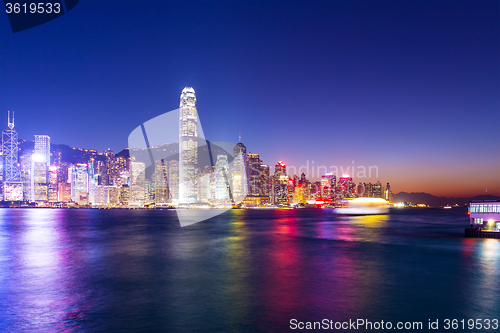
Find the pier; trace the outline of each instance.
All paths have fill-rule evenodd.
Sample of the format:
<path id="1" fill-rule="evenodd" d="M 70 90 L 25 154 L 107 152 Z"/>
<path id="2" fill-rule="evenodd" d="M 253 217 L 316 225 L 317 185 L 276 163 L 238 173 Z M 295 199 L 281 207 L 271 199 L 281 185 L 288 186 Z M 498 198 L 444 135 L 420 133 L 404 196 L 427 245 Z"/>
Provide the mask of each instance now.
<path id="1" fill-rule="evenodd" d="M 500 239 L 500 232 L 494 231 L 490 231 L 480 230 L 473 228 L 466 228 L 465 231 L 465 236 L 468 237 L 481 238 L 485 238 Z"/>

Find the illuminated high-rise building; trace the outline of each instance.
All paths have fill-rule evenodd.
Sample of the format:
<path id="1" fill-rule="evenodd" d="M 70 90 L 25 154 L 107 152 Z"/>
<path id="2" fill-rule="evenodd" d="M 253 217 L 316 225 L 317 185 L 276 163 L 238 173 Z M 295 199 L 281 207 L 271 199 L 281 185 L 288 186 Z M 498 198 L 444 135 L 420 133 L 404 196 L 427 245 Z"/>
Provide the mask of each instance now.
<path id="1" fill-rule="evenodd" d="M 337 189 L 338 195 L 337 197 L 341 199 L 344 198 L 353 198 L 354 196 L 355 188 L 355 184 L 352 179 L 353 178 L 348 175 L 344 175 L 343 177 L 340 177 L 338 182 Z"/>
<path id="2" fill-rule="evenodd" d="M 47 198 L 49 202 L 57 202 L 58 200 L 58 192 L 57 171 L 57 167 L 55 166 L 49 166 L 48 171 L 49 169 L 48 176 L 48 193 Z"/>
<path id="3" fill-rule="evenodd" d="M 198 118 L 196 102 L 196 97 L 194 89 L 190 87 L 185 87 L 182 91 L 180 99 L 179 140 L 179 203 L 184 204 L 197 202 L 197 184 L 198 172 L 197 168 L 198 152 Z"/>
<path id="4" fill-rule="evenodd" d="M 385 194 L 384 198 L 390 203 L 394 202 L 393 201 L 393 194 L 391 190 L 389 182 L 388 182 L 385 190 Z"/>
<path id="5" fill-rule="evenodd" d="M 380 182 L 381 181 L 377 181 L 372 187 L 372 196 L 376 198 L 383 198 L 383 191 L 382 186 Z"/>
<path id="6" fill-rule="evenodd" d="M 261 170 L 262 162 L 258 153 L 248 153 L 247 158 L 247 170 L 248 192 L 248 196 L 261 196 L 261 181 L 262 181 L 261 177 L 262 169 Z"/>
<path id="7" fill-rule="evenodd" d="M 246 149 L 245 145 L 241 141 L 241 136 L 239 143 L 235 146 L 234 151 L 234 158 L 232 168 L 233 168 L 232 177 L 232 183 L 233 195 L 236 201 L 241 201 L 247 192 L 246 171 L 245 162 L 246 164 Z"/>
<path id="8" fill-rule="evenodd" d="M 286 175 L 286 166 L 284 162 L 280 161 L 275 165 L 275 171 L 274 175 L 276 179 L 279 179 L 281 175 Z"/>
<path id="9" fill-rule="evenodd" d="M 2 160 L 0 164 L 2 167 L 2 174 L 1 176 L 3 184 L 3 194 L 0 198 L 7 201 L 19 201 L 23 200 L 23 194 L 21 178 L 21 174 L 19 166 L 18 155 L 19 152 L 18 147 L 18 135 L 14 127 L 14 112 L 12 115 L 12 121 L 10 118 L 10 110 L 8 113 L 8 128 L 2 132 Z"/>
<path id="10" fill-rule="evenodd" d="M 285 205 L 289 204 L 289 195 L 288 191 L 289 185 L 289 178 L 286 173 L 286 166 L 284 162 L 280 161 L 275 165 L 275 172 L 273 178 L 271 190 L 272 203 L 276 205 Z"/>
<path id="11" fill-rule="evenodd" d="M 215 173 L 216 174 L 215 183 L 215 199 L 219 201 L 228 201 L 231 196 L 229 184 L 228 173 L 229 166 L 228 161 L 228 157 L 225 155 L 218 155 L 217 158 Z"/>
<path id="12" fill-rule="evenodd" d="M 47 166 L 50 166 L 50 137 L 47 135 L 35 135 L 34 152 L 36 154 L 42 156 Z"/>
<path id="13" fill-rule="evenodd" d="M 71 202 L 71 184 L 69 183 L 58 183 L 58 202 L 61 202 L 66 203 Z"/>
<path id="14" fill-rule="evenodd" d="M 167 177 L 169 190 L 169 201 L 173 203 L 178 203 L 179 201 L 179 161 L 175 160 L 171 160 L 169 161 L 168 162 L 168 173 Z"/>
<path id="15" fill-rule="evenodd" d="M 260 195 L 263 197 L 269 197 L 270 190 L 270 169 L 268 165 L 262 164 L 260 167 L 261 172 L 260 177 L 260 182 L 259 180 L 261 190 L 260 191 Z"/>
<path id="16" fill-rule="evenodd" d="M 302 183 L 300 183 L 296 185 L 294 189 L 295 194 L 294 195 L 294 202 L 297 203 L 305 203 L 307 200 L 307 185 Z"/>
<path id="17" fill-rule="evenodd" d="M 321 181 L 321 197 L 326 201 L 330 201 L 334 199 L 335 188 L 336 184 L 336 176 L 330 173 L 326 173 L 328 174 L 323 175 Z"/>
<path id="18" fill-rule="evenodd" d="M 23 200 L 26 201 L 31 201 L 31 168 L 32 164 L 31 159 L 32 154 L 31 152 L 27 152 L 23 154 L 19 157 L 20 162 L 21 180 L 23 187 Z"/>
<path id="19" fill-rule="evenodd" d="M 81 198 L 86 198 L 88 204 L 89 183 L 88 178 L 88 168 L 87 164 L 75 164 L 70 167 L 69 170 L 71 186 L 71 200 L 74 202 L 85 202 Z"/>
<path id="20" fill-rule="evenodd" d="M 136 161 L 130 161 L 129 165 L 130 167 L 130 190 L 129 205 L 143 207 L 145 203 L 146 199 L 146 190 L 145 167 L 145 163 Z"/>
<path id="21" fill-rule="evenodd" d="M 167 174 L 168 176 L 168 161 L 160 160 L 155 162 L 155 171 L 153 175 L 154 179 L 154 186 L 155 192 L 154 199 L 155 203 L 165 203 L 169 202 L 168 183 Z"/>

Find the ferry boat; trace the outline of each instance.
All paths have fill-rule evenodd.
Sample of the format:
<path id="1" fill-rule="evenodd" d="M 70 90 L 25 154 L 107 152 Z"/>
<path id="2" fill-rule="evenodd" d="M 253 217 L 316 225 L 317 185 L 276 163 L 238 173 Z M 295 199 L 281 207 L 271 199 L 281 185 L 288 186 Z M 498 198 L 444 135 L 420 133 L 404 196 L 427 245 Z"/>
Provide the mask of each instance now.
<path id="1" fill-rule="evenodd" d="M 384 215 L 389 213 L 389 202 L 381 198 L 361 198 L 349 199 L 345 199 L 340 202 L 340 207 L 334 208 L 333 213 L 340 215 Z"/>
<path id="2" fill-rule="evenodd" d="M 470 228 L 465 229 L 465 235 L 470 237 L 489 238 L 500 238 L 500 200 L 484 200 L 480 201 L 472 201 L 469 205 L 468 212 L 470 219 Z"/>

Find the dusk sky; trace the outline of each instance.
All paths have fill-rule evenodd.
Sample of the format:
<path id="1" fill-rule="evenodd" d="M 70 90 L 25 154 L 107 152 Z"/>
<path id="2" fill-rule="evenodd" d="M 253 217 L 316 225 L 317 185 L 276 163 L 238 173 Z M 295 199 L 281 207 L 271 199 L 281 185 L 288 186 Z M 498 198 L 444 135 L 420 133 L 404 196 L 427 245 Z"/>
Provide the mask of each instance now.
<path id="1" fill-rule="evenodd" d="M 279 159 L 296 167 L 308 165 L 344 168 L 355 166 L 378 166 L 378 177 L 359 179 L 349 170 L 355 181 L 391 183 L 393 192 L 424 192 L 447 196 L 468 196 L 488 193 L 500 195 L 500 1 L 494 1 L 233 1 L 81 1 L 73 10 L 49 23 L 13 34 L 6 13 L 0 16 L 0 127 L 7 127 L 7 110 L 15 110 L 18 138 L 32 140 L 35 134 L 48 134 L 54 142 L 82 148 L 119 151 L 126 147 L 129 133 L 140 124 L 165 112 L 178 108 L 181 89 L 190 85 L 196 90 L 199 117 L 207 140 L 237 142 L 239 132 L 249 152 L 259 153 L 264 163 L 274 166 Z"/>

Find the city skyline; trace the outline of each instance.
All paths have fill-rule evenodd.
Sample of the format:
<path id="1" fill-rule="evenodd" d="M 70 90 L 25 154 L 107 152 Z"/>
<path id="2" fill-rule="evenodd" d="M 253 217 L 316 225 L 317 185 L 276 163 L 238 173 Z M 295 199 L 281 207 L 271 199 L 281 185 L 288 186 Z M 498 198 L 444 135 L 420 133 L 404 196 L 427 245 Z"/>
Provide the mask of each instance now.
<path id="1" fill-rule="evenodd" d="M 312 165 L 309 169 L 309 161 L 307 161 L 307 166 L 288 166 L 288 173 L 286 163 L 282 161 L 277 162 L 274 168 L 271 168 L 260 159 L 260 155 L 249 150 L 247 155 L 247 148 L 241 141 L 241 134 L 239 140 L 234 149 L 234 156 L 243 155 L 248 160 L 248 164 L 251 169 L 259 170 L 259 174 L 256 175 L 257 179 L 252 179 L 252 171 L 244 177 L 249 177 L 248 181 L 249 187 L 248 196 L 257 195 L 257 193 L 252 192 L 250 184 L 256 187 L 262 186 L 257 184 L 261 184 L 262 180 L 258 180 L 262 172 L 269 174 L 273 174 L 279 178 L 280 174 L 283 173 L 287 178 L 283 180 L 283 184 L 285 184 L 294 177 L 298 177 L 297 180 L 303 177 L 308 177 L 309 180 L 322 185 L 325 178 L 333 176 L 339 180 L 349 178 L 353 181 L 352 188 L 356 190 L 360 184 L 368 185 L 370 186 L 378 184 L 379 188 L 382 184 L 379 177 L 355 177 L 361 173 L 362 175 L 371 174 L 371 168 L 375 168 L 376 175 L 379 169 L 375 166 L 370 166 L 366 168 L 363 166 L 355 165 L 347 166 L 344 170 L 343 166 L 331 166 L 330 169 L 325 166 L 316 166 Z M 46 183 L 49 184 L 50 172 L 49 168 L 50 164 L 51 155 L 53 151 L 50 147 L 50 136 L 46 135 L 34 135 L 35 139 L 32 141 L 34 145 L 32 170 L 39 164 L 46 168 Z M 10 111 L 8 111 L 8 126 L 6 130 L 14 131 L 16 138 L 18 134 L 14 127 L 14 122 L 11 120 Z M 190 92 L 194 98 L 194 106 L 196 110 L 196 98 L 194 95 L 194 89 L 190 87 L 185 87 L 181 95 L 181 108 L 183 104 L 183 100 L 182 98 L 185 94 L 186 88 L 190 88 Z M 89 149 L 99 155 L 108 156 L 110 152 L 113 157 L 113 152 L 109 150 L 103 150 L 101 151 Z M 35 182 L 36 184 L 35 178 L 31 178 L 31 196 L 35 196 L 36 191 Z M 74 202 L 77 202 L 77 194 L 78 192 L 71 189 L 71 197 Z M 89 174 L 89 170 L 86 166 L 90 167 L 91 161 L 87 164 L 85 164 L 85 170 L 82 174 Z M 136 172 L 135 176 L 145 171 L 143 166 L 139 166 L 140 170 Z M 90 178 L 84 182 L 88 192 L 89 186 Z M 50 190 L 45 189 L 45 196 L 49 197 Z M 80 164 L 74 164 L 74 170 L 78 170 Z M 499 195 L 491 191 L 485 194 Z M 82 148 L 76 147 L 72 148 L 87 151 L 89 151 Z M 134 172 L 132 166 L 130 169 L 131 176 Z M 349 170 L 357 170 L 357 168 L 362 168 L 360 172 Z M 396 192 L 410 192 L 403 189 Z M 155 171 L 157 166 L 156 164 L 162 161 L 155 161 Z M 68 178 L 72 178 L 72 174 L 70 170 Z M 217 164 L 219 164 L 219 157 L 223 155 L 219 155 L 217 158 Z M 183 128 L 182 119 L 179 128 Z M 141 187 L 145 185 L 143 179 Z M 128 150 L 128 147 L 120 151 Z M 21 155 L 18 158 L 20 164 Z M 269 191 L 273 191 L 272 185 Z M 389 188 L 389 181 L 387 184 L 387 188 Z M 197 126 L 196 121 L 193 126 Z M 280 171 L 281 167 L 285 171 Z M 257 162 L 256 166 L 252 165 Z M 179 139 L 183 139 L 181 135 Z M 165 144 L 165 146 L 169 146 L 169 144 Z M 312 170 L 312 174 L 308 172 Z M 332 188 L 336 188 L 334 184 Z M 474 195 L 482 195 L 480 193 Z M 301 186 L 301 183 L 296 183 Z M 383 196 L 383 193 L 378 194 Z M 245 180 L 245 187 L 246 185 L 246 178 Z M 240 185 L 240 192 L 242 185 Z M 417 193 L 421 193 L 421 191 L 416 192 Z M 25 142 L 30 140 L 24 140 Z M 235 164 L 236 167 L 239 164 Z M 180 171 L 183 168 L 179 168 Z M 294 170 L 291 173 L 290 170 Z"/>
<path id="2" fill-rule="evenodd" d="M 241 133 L 244 143 L 257 149 L 263 161 L 283 161 L 298 168 L 307 165 L 348 167 L 353 165 L 378 166 L 379 179 L 390 179 L 396 192 L 426 192 L 441 196 L 470 196 L 487 193 L 500 194 L 500 156 L 498 152 L 500 113 L 500 24 L 498 16 L 500 5 L 497 1 L 465 2 L 317 2 L 317 7 L 298 1 L 285 7 L 281 2 L 196 3 L 192 5 L 170 2 L 137 8 L 131 3 L 122 3 L 118 9 L 111 3 L 81 3 L 67 15 L 35 28 L 12 35 L 6 17 L 0 18 L 0 32 L 7 32 L 0 41 L 4 66 L 0 79 L 0 110 L 15 110 L 21 140 L 40 134 L 49 134 L 53 141 L 84 148 L 119 151 L 127 146 L 127 134 L 138 125 L 177 106 L 178 93 L 185 86 L 195 87 L 199 101 L 198 108 L 206 136 L 216 141 L 233 141 Z M 134 17 L 134 24 L 129 24 L 128 17 Z"/>

